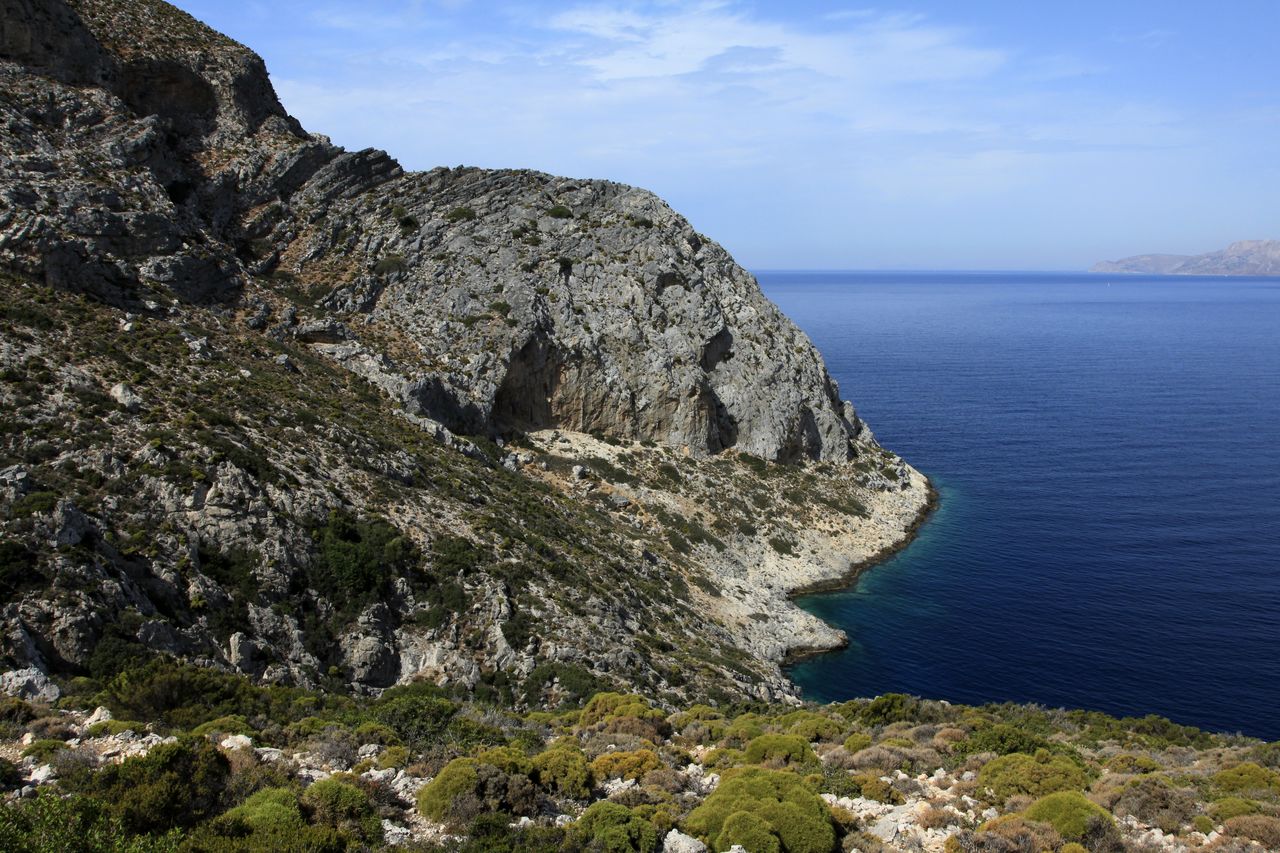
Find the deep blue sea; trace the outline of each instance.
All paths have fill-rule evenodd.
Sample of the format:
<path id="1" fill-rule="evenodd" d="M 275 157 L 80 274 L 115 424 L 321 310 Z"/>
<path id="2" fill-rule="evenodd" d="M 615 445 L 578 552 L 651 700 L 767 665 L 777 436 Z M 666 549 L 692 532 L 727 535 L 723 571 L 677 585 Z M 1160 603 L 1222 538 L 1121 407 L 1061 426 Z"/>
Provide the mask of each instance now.
<path id="1" fill-rule="evenodd" d="M 848 631 L 849 649 L 801 662 L 790 672 L 811 699 L 834 700 L 896 691 L 968 703 L 1009 700 L 1102 710 L 1117 715 L 1157 714 L 1203 728 L 1280 739 L 1280 279 L 1141 277 L 1029 273 L 764 273 L 758 275 L 767 295 L 814 339 L 841 388 L 883 443 L 931 477 L 942 498 L 939 508 L 910 547 L 863 575 L 849 591 L 805 597 L 800 606 Z"/>

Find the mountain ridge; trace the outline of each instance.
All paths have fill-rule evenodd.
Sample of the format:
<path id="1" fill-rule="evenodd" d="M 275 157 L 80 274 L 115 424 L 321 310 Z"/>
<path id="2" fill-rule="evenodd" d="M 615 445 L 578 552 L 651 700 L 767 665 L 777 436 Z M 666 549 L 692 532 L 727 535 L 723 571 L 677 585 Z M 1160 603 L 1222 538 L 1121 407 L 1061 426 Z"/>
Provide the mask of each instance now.
<path id="1" fill-rule="evenodd" d="M 1125 273 L 1171 275 L 1235 275 L 1268 276 L 1280 275 L 1280 240 L 1244 240 L 1235 242 L 1222 250 L 1196 255 L 1155 254 L 1134 256 L 1114 261 L 1102 261 L 1090 268 L 1091 273 Z"/>

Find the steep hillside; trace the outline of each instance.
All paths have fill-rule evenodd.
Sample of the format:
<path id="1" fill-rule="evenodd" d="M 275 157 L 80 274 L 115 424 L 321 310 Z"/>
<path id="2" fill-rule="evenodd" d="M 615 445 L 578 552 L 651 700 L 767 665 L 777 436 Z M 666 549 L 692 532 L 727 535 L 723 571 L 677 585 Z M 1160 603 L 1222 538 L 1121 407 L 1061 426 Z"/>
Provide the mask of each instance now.
<path id="1" fill-rule="evenodd" d="M 844 637 L 786 602 L 790 590 L 835 581 L 904 540 L 930 504 L 926 479 L 877 443 L 830 379 L 818 353 L 721 248 L 648 192 L 607 182 L 462 168 L 408 175 L 383 151 L 343 152 L 286 115 L 257 56 L 159 0 L 6 0 L 0 70 L 4 169 L 0 176 L 0 370 L 0 503 L 4 591 L 0 645 L 8 665 L 104 679 L 159 652 L 273 683 L 372 692 L 422 677 L 522 705 L 554 704 L 617 683 L 671 698 L 792 695 L 778 665 L 789 653 L 837 646 Z"/>

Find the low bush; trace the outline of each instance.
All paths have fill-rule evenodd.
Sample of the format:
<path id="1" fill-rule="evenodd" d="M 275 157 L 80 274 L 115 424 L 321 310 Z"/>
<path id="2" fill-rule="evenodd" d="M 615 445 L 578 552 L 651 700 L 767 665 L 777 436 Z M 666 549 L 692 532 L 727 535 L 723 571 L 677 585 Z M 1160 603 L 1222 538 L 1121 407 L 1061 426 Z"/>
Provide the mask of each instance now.
<path id="1" fill-rule="evenodd" d="M 1220 791 L 1228 793 L 1260 794 L 1264 795 L 1280 793 L 1280 774 L 1262 767 L 1254 762 L 1245 762 L 1215 773 L 1212 778 L 1213 783 Z"/>
<path id="2" fill-rule="evenodd" d="M 583 798 L 589 794 L 590 786 L 590 769 L 585 755 L 574 740 L 568 738 L 563 738 L 532 759 L 532 777 L 545 789 L 568 797 Z"/>
<path id="3" fill-rule="evenodd" d="M 1260 843 L 1268 850 L 1280 850 L 1280 818 L 1264 815 L 1247 815 L 1233 817 L 1227 820 L 1224 825 L 1225 834 L 1234 837 L 1251 839 Z"/>
<path id="4" fill-rule="evenodd" d="M 417 796 L 418 809 L 420 813 L 437 822 L 448 822 L 453 816 L 451 810 L 456 800 L 464 795 L 473 793 L 478 785 L 477 760 L 468 758 L 457 758 L 446 765 L 431 781 L 421 788 Z"/>
<path id="5" fill-rule="evenodd" d="M 977 777 L 978 789 L 994 803 L 1003 803 L 1015 795 L 1038 797 L 1057 792 L 1082 789 L 1089 783 L 1085 772 L 1066 756 L 1055 756 L 1044 750 L 1039 750 L 1034 756 L 1021 753 L 1014 753 L 995 758 L 982 767 Z"/>
<path id="6" fill-rule="evenodd" d="M 331 777 L 314 783 L 304 791 L 301 801 L 314 822 L 371 842 L 382 841 L 381 823 L 367 794 L 353 784 L 335 777 Z"/>
<path id="7" fill-rule="evenodd" d="M 229 773 L 228 761 L 207 739 L 187 738 L 176 742 L 159 744 L 144 756 L 132 757 L 117 765 L 107 765 L 95 772 L 88 771 L 63 778 L 62 784 L 70 790 L 99 799 L 128 831 L 139 833 L 163 833 L 175 827 L 191 827 L 219 812 Z"/>
<path id="8" fill-rule="evenodd" d="M 765 734 L 752 739 L 745 748 L 745 758 L 747 762 L 754 764 L 769 762 L 785 764 L 812 764 L 818 761 L 806 738 L 795 735 L 773 734 Z"/>
<path id="9" fill-rule="evenodd" d="M 718 788 L 690 813 L 684 823 L 686 830 L 719 849 L 721 835 L 730 819 L 740 812 L 759 817 L 779 844 L 780 849 L 789 853 L 830 853 L 835 841 L 835 833 L 829 810 L 824 802 L 807 788 L 801 778 L 793 773 L 759 768 L 744 768 L 725 772 Z M 729 825 L 744 831 L 760 825 L 738 820 Z"/>
<path id="10" fill-rule="evenodd" d="M 975 754 L 985 752 L 990 752 L 1000 755 L 1019 753 L 1034 755 L 1038 750 L 1050 748 L 1049 742 L 1013 725 L 1001 723 L 976 731 L 957 746 L 957 750 L 964 754 Z"/>
<path id="11" fill-rule="evenodd" d="M 106 805 L 96 800 L 76 795 L 65 797 L 46 789 L 41 791 L 36 798 L 6 804 L 0 808 L 0 850 L 16 853 L 50 853 L 68 851 L 79 853 L 176 853 L 180 842 L 176 836 L 133 837 Z"/>
<path id="12" fill-rule="evenodd" d="M 1098 835 L 1098 826 L 1113 826 L 1113 818 L 1108 812 L 1088 799 L 1080 791 L 1060 791 L 1040 798 L 1024 812 L 1025 819 L 1050 824 L 1065 840 L 1080 841 L 1091 835 Z"/>
<path id="13" fill-rule="evenodd" d="M 652 853 L 658 849 L 659 838 L 655 826 L 625 806 L 605 800 L 596 802 L 587 808 L 573 826 L 573 834 L 591 849 L 620 853 Z"/>
<path id="14" fill-rule="evenodd" d="M 982 824 L 975 835 L 961 832 L 954 849 L 969 851 L 1048 851 L 1060 849 L 1063 838 L 1048 824 L 1028 822 L 1022 815 L 1005 815 Z M 947 851 L 954 847 L 948 842 Z"/>
<path id="15" fill-rule="evenodd" d="M 579 724 L 585 727 L 617 717 L 631 717 L 642 719 L 660 720 L 665 718 L 664 712 L 651 707 L 648 701 L 642 696 L 612 692 L 605 692 L 594 695 L 583 709 L 579 719 Z"/>
<path id="16" fill-rule="evenodd" d="M 23 757 L 30 757 L 41 763 L 46 763 L 58 752 L 67 749 L 67 744 L 61 740 L 47 739 L 39 739 L 34 741 L 22 750 Z"/>
<path id="17" fill-rule="evenodd" d="M 1166 833 L 1175 833 L 1192 819 L 1196 812 L 1196 802 L 1191 792 L 1175 788 L 1167 779 L 1157 776 L 1144 776 L 1127 784 L 1110 808 L 1119 817 L 1131 815 L 1148 824 L 1156 826 Z"/>
<path id="18" fill-rule="evenodd" d="M 1234 817 L 1255 814 L 1260 812 L 1260 805 L 1251 800 L 1233 796 L 1223 798 L 1212 803 L 1208 808 L 1209 815 L 1216 823 L 1222 823 Z"/>
<path id="19" fill-rule="evenodd" d="M 627 779 L 637 779 L 650 771 L 661 767 L 661 762 L 654 751 L 647 749 L 640 749 L 632 751 L 608 752 L 600 755 L 591 764 L 591 772 L 596 781 L 616 778 Z"/>
<path id="20" fill-rule="evenodd" d="M 872 737 L 868 733 L 857 732 L 848 736 L 843 743 L 844 749 L 850 753 L 855 753 L 870 746 L 872 742 Z"/>

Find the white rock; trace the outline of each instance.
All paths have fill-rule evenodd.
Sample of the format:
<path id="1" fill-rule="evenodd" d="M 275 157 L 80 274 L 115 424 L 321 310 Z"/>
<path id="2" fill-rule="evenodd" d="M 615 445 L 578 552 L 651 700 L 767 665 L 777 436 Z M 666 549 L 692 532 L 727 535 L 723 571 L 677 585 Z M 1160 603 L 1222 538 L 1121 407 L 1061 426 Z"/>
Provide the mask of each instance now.
<path id="1" fill-rule="evenodd" d="M 220 744 L 221 748 L 227 750 L 253 749 L 252 739 L 244 735 L 236 734 L 230 735 L 222 740 Z"/>
<path id="2" fill-rule="evenodd" d="M 382 747 L 378 744 L 364 744 L 357 751 L 358 758 L 372 758 L 377 756 L 382 751 Z"/>
<path id="3" fill-rule="evenodd" d="M 28 777 L 29 782 L 36 785 L 46 784 L 52 781 L 56 778 L 56 773 L 51 765 L 47 764 L 43 764 L 33 769 Z"/>
<path id="4" fill-rule="evenodd" d="M 702 842 L 673 828 L 664 838 L 662 849 L 663 853 L 705 853 L 707 846 Z"/>
<path id="5" fill-rule="evenodd" d="M 383 819 L 382 823 L 383 839 L 388 845 L 397 846 L 404 844 L 410 840 L 412 836 L 411 831 L 407 828 L 393 823 L 387 819 Z"/>
<path id="6" fill-rule="evenodd" d="M 274 763 L 283 760 L 284 756 L 283 750 L 264 747 L 255 749 L 255 753 L 261 762 L 268 763 Z"/>
<path id="7" fill-rule="evenodd" d="M 568 814 L 557 814 L 554 820 L 554 825 L 557 827 L 564 827 L 574 822 L 574 817 Z"/>
<path id="8" fill-rule="evenodd" d="M 113 400 L 123 408 L 130 412 L 136 412 L 140 410 L 143 400 L 127 383 L 117 383 L 111 387 L 109 393 Z"/>
<path id="9" fill-rule="evenodd" d="M 112 714 L 106 707 L 99 706 L 94 711 L 84 722 L 84 726 L 87 728 L 100 723 L 110 721 L 114 718 Z"/>
<path id="10" fill-rule="evenodd" d="M 297 771 L 298 778 L 302 780 L 305 787 L 328 778 L 332 775 L 330 772 L 316 768 L 302 768 Z"/>
<path id="11" fill-rule="evenodd" d="M 607 797 L 612 797 L 622 792 L 635 787 L 637 783 L 635 779 L 608 779 L 601 785 Z"/>
<path id="12" fill-rule="evenodd" d="M 32 700 L 51 703 L 60 698 L 61 692 L 57 685 L 53 684 L 44 673 L 34 667 L 7 671 L 0 675 L 0 692 L 26 700 Z"/>

